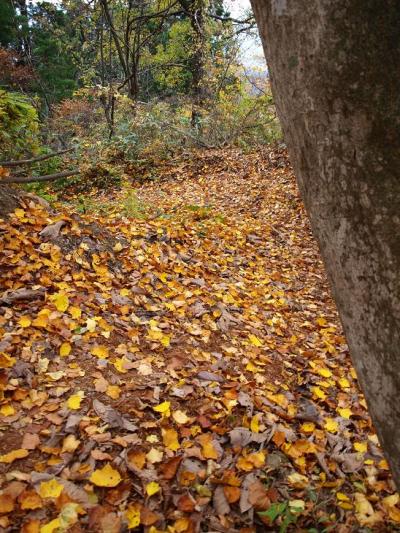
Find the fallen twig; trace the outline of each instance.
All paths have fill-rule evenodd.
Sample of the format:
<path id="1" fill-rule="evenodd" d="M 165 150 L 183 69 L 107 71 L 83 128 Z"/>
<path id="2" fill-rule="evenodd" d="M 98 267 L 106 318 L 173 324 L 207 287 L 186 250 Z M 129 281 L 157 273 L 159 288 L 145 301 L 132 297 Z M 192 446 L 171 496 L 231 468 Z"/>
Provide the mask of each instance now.
<path id="1" fill-rule="evenodd" d="M 47 175 L 39 176 L 21 177 L 11 176 L 4 179 L 0 180 L 0 184 L 19 183 L 42 182 L 55 180 L 60 178 L 67 177 L 80 174 L 80 170 L 76 168 L 75 169 L 56 173 Z"/>
<path id="2" fill-rule="evenodd" d="M 15 290 L 8 290 L 3 293 L 0 297 L 0 303 L 8 305 L 12 304 L 18 301 L 28 300 L 29 301 L 34 300 L 38 298 L 44 298 L 45 288 L 31 289 L 20 288 Z"/>
<path id="3" fill-rule="evenodd" d="M 67 153 L 72 151 L 76 148 L 65 149 L 57 152 L 54 152 L 33 158 L 22 160 L 0 161 L 0 166 L 5 167 L 16 167 L 21 165 L 30 164 L 41 161 Z"/>

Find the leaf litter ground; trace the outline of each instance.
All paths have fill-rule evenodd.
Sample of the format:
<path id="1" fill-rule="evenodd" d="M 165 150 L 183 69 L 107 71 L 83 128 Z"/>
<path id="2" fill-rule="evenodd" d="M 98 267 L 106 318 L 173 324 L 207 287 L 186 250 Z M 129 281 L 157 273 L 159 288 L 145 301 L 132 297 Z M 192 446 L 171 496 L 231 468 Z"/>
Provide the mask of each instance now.
<path id="1" fill-rule="evenodd" d="M 78 215 L 65 204 L 56 214 L 29 200 L 2 222 L 0 345 L 1 388 L 0 525 L 3 531 L 43 532 L 70 531 L 117 532 L 130 529 L 155 533 L 290 531 L 395 531 L 400 521 L 400 503 L 358 385 L 318 253 L 283 149 L 246 155 L 230 150 L 205 152 L 152 169 L 152 178 L 134 183 L 143 209 L 136 219 L 121 214 L 121 194 L 92 193 L 96 202 L 111 205 L 108 215 Z"/>

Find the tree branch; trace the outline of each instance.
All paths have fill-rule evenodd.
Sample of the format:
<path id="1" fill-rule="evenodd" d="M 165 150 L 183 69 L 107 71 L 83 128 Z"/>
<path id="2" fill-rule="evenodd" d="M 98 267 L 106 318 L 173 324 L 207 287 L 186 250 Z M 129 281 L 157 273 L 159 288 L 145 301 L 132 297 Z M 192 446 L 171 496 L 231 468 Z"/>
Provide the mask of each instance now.
<path id="1" fill-rule="evenodd" d="M 0 161 L 0 166 L 5 167 L 15 167 L 26 164 L 31 164 L 36 162 L 41 161 L 60 155 L 73 151 L 76 148 L 68 148 L 70 149 L 65 149 L 60 151 L 47 154 L 33 158 L 23 160 L 7 161 Z"/>
<path id="2" fill-rule="evenodd" d="M 42 182 L 55 180 L 61 178 L 72 176 L 80 174 L 80 169 L 74 168 L 76 169 L 59 172 L 54 174 L 38 176 L 22 177 L 13 177 L 11 176 L 7 178 L 0 180 L 0 184 L 19 183 Z"/>

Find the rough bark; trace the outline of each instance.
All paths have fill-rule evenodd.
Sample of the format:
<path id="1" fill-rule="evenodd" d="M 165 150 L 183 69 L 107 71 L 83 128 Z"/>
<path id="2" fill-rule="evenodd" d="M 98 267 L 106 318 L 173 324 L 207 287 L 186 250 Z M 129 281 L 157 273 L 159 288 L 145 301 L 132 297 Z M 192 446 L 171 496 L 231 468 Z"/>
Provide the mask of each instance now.
<path id="1" fill-rule="evenodd" d="M 400 490 L 400 161 L 400 10 L 397 0 L 353 0 L 251 0 L 258 24 L 269 68 L 276 105 L 306 208 L 325 263 L 354 364 L 382 445 L 391 467 L 396 484 Z"/>

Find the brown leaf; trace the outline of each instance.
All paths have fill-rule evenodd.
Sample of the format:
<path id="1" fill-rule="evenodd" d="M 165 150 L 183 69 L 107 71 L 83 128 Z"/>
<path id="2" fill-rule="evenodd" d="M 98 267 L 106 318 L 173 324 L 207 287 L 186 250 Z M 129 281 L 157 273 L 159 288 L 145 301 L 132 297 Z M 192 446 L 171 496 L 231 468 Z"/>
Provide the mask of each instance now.
<path id="1" fill-rule="evenodd" d="M 24 523 L 21 529 L 21 533 L 39 533 L 40 529 L 40 520 L 36 519 L 32 519 L 27 522 Z"/>
<path id="2" fill-rule="evenodd" d="M 151 526 L 163 518 L 162 517 L 161 515 L 152 511 L 147 507 L 143 506 L 140 511 L 140 520 L 142 525 L 147 526 Z"/>
<path id="3" fill-rule="evenodd" d="M 12 512 L 15 506 L 13 498 L 9 495 L 5 494 L 0 494 L 0 514 Z"/>
<path id="4" fill-rule="evenodd" d="M 249 473 L 245 478 L 242 484 L 242 488 L 239 505 L 241 513 L 244 513 L 251 509 L 253 505 L 249 500 L 250 490 L 250 486 L 258 479 L 254 473 Z"/>
<path id="5" fill-rule="evenodd" d="M 249 487 L 249 494 L 248 499 L 250 504 L 254 506 L 255 509 L 259 511 L 265 510 L 269 507 L 271 503 L 267 495 L 267 489 L 259 480 L 255 480 Z"/>
<path id="6" fill-rule="evenodd" d="M 230 506 L 225 494 L 223 486 L 217 486 L 214 491 L 213 496 L 213 505 L 216 512 L 218 516 L 228 515 L 230 512 Z"/>
<path id="7" fill-rule="evenodd" d="M 241 491 L 239 487 L 229 486 L 224 486 L 223 488 L 225 496 L 229 504 L 235 503 L 240 499 Z"/>
<path id="8" fill-rule="evenodd" d="M 25 490 L 18 496 L 18 501 L 22 510 L 34 510 L 42 507 L 43 505 L 42 498 L 38 495 L 36 491 L 32 490 Z"/>
<path id="9" fill-rule="evenodd" d="M 119 428 L 123 428 L 129 431 L 134 431 L 138 428 L 134 424 L 120 415 L 120 413 L 110 406 L 103 403 L 96 399 L 93 402 L 93 407 L 97 415 L 112 428 L 118 427 Z"/>
<path id="10" fill-rule="evenodd" d="M 40 439 L 38 435 L 30 433 L 26 433 L 23 438 L 22 442 L 21 447 L 28 450 L 34 450 L 40 443 Z"/>
<path id="11" fill-rule="evenodd" d="M 110 454 L 100 451 L 102 450 L 95 449 L 90 452 L 93 459 L 102 461 L 105 460 L 112 460 L 113 458 Z"/>
<path id="12" fill-rule="evenodd" d="M 167 480 L 170 480 L 174 478 L 176 474 L 178 468 L 182 460 L 182 456 L 176 456 L 171 459 L 165 462 L 160 465 L 160 472 L 163 478 Z"/>
<path id="13" fill-rule="evenodd" d="M 184 494 L 179 498 L 177 502 L 177 506 L 180 511 L 187 512 L 193 512 L 195 508 L 196 503 L 194 499 L 188 494 Z"/>

